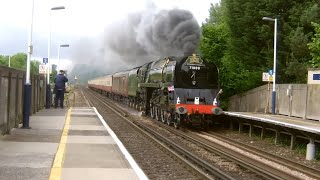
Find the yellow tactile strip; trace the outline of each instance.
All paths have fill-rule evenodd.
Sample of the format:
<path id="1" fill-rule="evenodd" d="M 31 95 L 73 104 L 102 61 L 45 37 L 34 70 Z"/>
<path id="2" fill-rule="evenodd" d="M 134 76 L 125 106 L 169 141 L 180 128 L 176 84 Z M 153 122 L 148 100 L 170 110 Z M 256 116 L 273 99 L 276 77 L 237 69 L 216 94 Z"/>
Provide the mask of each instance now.
<path id="1" fill-rule="evenodd" d="M 68 134 L 69 129 L 70 125 L 70 120 L 72 107 L 68 111 L 66 120 L 61 138 L 59 145 L 58 150 L 55 157 L 53 165 L 51 169 L 49 180 L 60 180 L 61 176 L 62 167 L 64 159 L 65 152 L 66 150 L 66 146 Z"/>

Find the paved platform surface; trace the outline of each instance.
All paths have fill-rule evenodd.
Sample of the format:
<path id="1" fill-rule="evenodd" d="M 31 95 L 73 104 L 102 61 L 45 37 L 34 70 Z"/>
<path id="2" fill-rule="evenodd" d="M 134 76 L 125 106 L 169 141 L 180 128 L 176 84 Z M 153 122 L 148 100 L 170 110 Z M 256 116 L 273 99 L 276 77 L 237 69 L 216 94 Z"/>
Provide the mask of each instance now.
<path id="1" fill-rule="evenodd" d="M 52 109 L 44 110 L 30 117 L 30 125 L 31 129 L 25 129 L 17 128 L 12 130 L 11 134 L 0 137 L 0 179 L 11 180 L 25 179 L 32 180 L 53 179 L 78 180 L 121 179 L 148 179 L 113 132 L 103 120 L 95 108 L 70 108 L 69 110 L 63 109 Z"/>
<path id="2" fill-rule="evenodd" d="M 225 112 L 225 114 L 231 116 L 244 118 L 268 123 L 286 127 L 294 129 L 300 130 L 317 134 L 320 134 L 320 122 L 318 121 L 302 119 L 302 118 L 291 117 L 282 115 L 264 114 L 260 113 L 240 112 Z"/>

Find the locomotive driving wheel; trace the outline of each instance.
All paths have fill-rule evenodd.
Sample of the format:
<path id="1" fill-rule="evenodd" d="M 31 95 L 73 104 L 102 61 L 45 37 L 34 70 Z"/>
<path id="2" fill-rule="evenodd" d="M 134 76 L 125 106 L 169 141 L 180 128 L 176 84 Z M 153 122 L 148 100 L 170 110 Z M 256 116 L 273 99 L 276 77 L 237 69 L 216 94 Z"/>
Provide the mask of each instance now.
<path id="1" fill-rule="evenodd" d="M 167 118 L 166 120 L 166 114 L 164 110 L 160 110 L 161 112 L 160 117 L 161 115 L 161 121 L 164 123 L 166 123 Z"/>
<path id="2" fill-rule="evenodd" d="M 172 117 L 173 117 L 172 113 L 167 113 L 166 120 L 167 125 L 170 126 L 172 122 Z"/>
<path id="3" fill-rule="evenodd" d="M 156 120 L 160 121 L 161 119 L 160 115 L 160 111 L 157 106 L 156 108 L 155 106 L 155 114 Z"/>
<path id="4" fill-rule="evenodd" d="M 150 104 L 150 108 L 151 106 L 150 110 L 150 114 L 153 119 L 155 119 L 155 107 Z"/>

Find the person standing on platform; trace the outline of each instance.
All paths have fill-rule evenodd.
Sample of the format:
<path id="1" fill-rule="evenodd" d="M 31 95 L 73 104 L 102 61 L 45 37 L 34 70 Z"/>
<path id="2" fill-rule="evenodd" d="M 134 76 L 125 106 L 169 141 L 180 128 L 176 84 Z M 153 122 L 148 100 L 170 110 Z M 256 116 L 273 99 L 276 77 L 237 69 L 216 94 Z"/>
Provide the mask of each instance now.
<path id="1" fill-rule="evenodd" d="M 65 78 L 64 71 L 60 69 L 59 74 L 57 74 L 54 80 L 55 85 L 54 89 L 55 97 L 55 102 L 54 107 L 57 108 L 58 106 L 58 102 L 60 99 L 60 107 L 63 108 L 65 88 L 65 83 L 69 81 L 68 80 L 66 76 Z"/>

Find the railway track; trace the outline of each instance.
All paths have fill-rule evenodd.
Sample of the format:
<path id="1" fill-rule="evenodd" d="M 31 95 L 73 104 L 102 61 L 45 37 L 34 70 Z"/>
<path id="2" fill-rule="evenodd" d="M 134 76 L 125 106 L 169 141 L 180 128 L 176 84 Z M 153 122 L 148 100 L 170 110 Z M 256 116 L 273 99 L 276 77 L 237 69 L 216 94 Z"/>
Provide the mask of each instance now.
<path id="1" fill-rule="evenodd" d="M 175 163 L 181 164 L 178 166 L 188 167 L 183 169 L 189 174 L 191 169 L 192 173 L 196 179 L 233 179 L 232 177 L 218 169 L 209 165 L 209 164 L 202 160 L 198 158 L 189 152 L 185 150 L 177 144 L 171 142 L 168 138 L 164 137 L 159 133 L 143 124 L 128 118 L 127 119 L 128 114 L 120 108 L 116 106 L 114 106 L 114 102 L 109 101 L 104 98 L 98 97 L 91 92 L 85 91 L 84 95 L 86 96 L 91 105 L 96 103 L 92 102 L 92 98 L 101 103 L 106 107 L 107 107 L 116 113 L 121 119 L 125 120 L 127 124 L 128 124 L 145 137 L 147 137 L 159 146 L 161 146 L 161 148 L 164 152 L 169 153 L 171 157 L 175 157 L 173 158 L 179 161 Z M 179 174 L 183 173 L 179 167 Z M 193 179 L 193 177 L 185 177 L 188 179 Z M 150 148 L 149 146 L 146 148 Z M 169 148 L 168 143 L 170 146 Z"/>
<path id="2" fill-rule="evenodd" d="M 313 179 L 320 179 L 320 171 L 316 169 L 311 168 L 298 163 L 288 159 L 274 155 L 247 145 L 243 143 L 241 143 L 230 138 L 228 138 L 214 132 L 199 132 L 202 134 L 211 138 L 213 138 L 226 143 L 230 144 L 230 145 L 249 153 L 260 157 L 272 162 L 276 163 L 282 166 L 286 167 L 292 171 L 295 171 L 304 174 L 309 177 Z"/>
<path id="3" fill-rule="evenodd" d="M 318 171 L 314 170 L 311 170 L 305 166 L 296 163 L 294 164 L 284 160 L 279 160 L 278 156 L 271 157 L 262 152 L 259 153 L 251 147 L 247 146 L 247 147 L 240 144 L 237 145 L 230 140 L 226 140 L 225 137 L 218 136 L 217 134 L 201 132 L 199 133 L 189 131 L 183 132 L 170 127 L 154 120 L 153 124 L 159 126 L 169 132 L 184 139 L 185 140 L 193 143 L 209 152 L 209 153 L 220 156 L 224 159 L 226 159 L 221 161 L 227 161 L 231 163 L 235 163 L 245 169 L 243 173 L 249 173 L 251 178 L 252 177 L 267 179 L 300 179 L 301 177 L 319 179 Z M 221 171 L 221 168 L 215 166 L 208 162 L 208 159 L 202 158 L 188 150 L 182 145 L 182 146 L 166 136 L 158 132 L 155 128 L 150 126 L 143 122 L 137 121 L 131 118 L 124 118 L 130 123 L 137 128 L 139 127 L 141 132 L 148 132 L 148 136 L 155 141 L 163 146 L 162 148 L 166 148 L 166 151 L 175 154 L 183 162 L 189 164 L 189 168 L 193 168 L 199 171 L 200 169 L 203 178 L 212 178 L 206 174 L 216 174 L 215 178 L 220 179 L 232 179 L 232 177 L 228 176 L 226 172 Z M 210 137 L 229 144 L 250 153 L 254 154 L 253 158 L 245 155 L 221 145 L 220 143 L 216 143 L 203 137 L 205 136 Z M 114 106 L 114 102 L 109 100 L 99 94 L 96 99 L 104 103 L 112 106 L 112 107 L 120 116 L 125 117 L 129 116 L 127 112 L 121 108 Z M 256 157 L 264 158 L 272 162 L 279 164 L 286 168 L 279 169 L 260 161 Z M 300 173 L 298 177 L 296 173 Z M 169 146 L 169 149 L 164 146 Z M 306 176 L 301 176 L 302 173 Z M 197 165 L 190 165 L 195 164 Z"/>
<path id="4" fill-rule="evenodd" d="M 169 128 L 165 125 L 164 125 L 159 122 L 155 122 L 160 126 L 167 129 L 167 130 L 180 136 L 184 138 L 213 153 L 218 154 L 231 161 L 235 162 L 241 166 L 250 170 L 267 179 L 320 179 L 320 174 L 319 170 L 314 169 L 295 162 L 289 160 L 260 150 L 244 144 L 233 140 L 212 132 L 209 133 L 201 131 L 202 132 L 195 132 L 191 131 L 183 132 L 177 130 L 173 128 Z M 234 150 L 220 144 L 228 144 L 227 146 L 235 147 L 241 151 Z M 214 139 L 219 141 L 218 143 L 209 139 Z M 270 163 L 266 163 L 267 160 Z M 266 159 L 262 161 L 261 159 Z"/>

